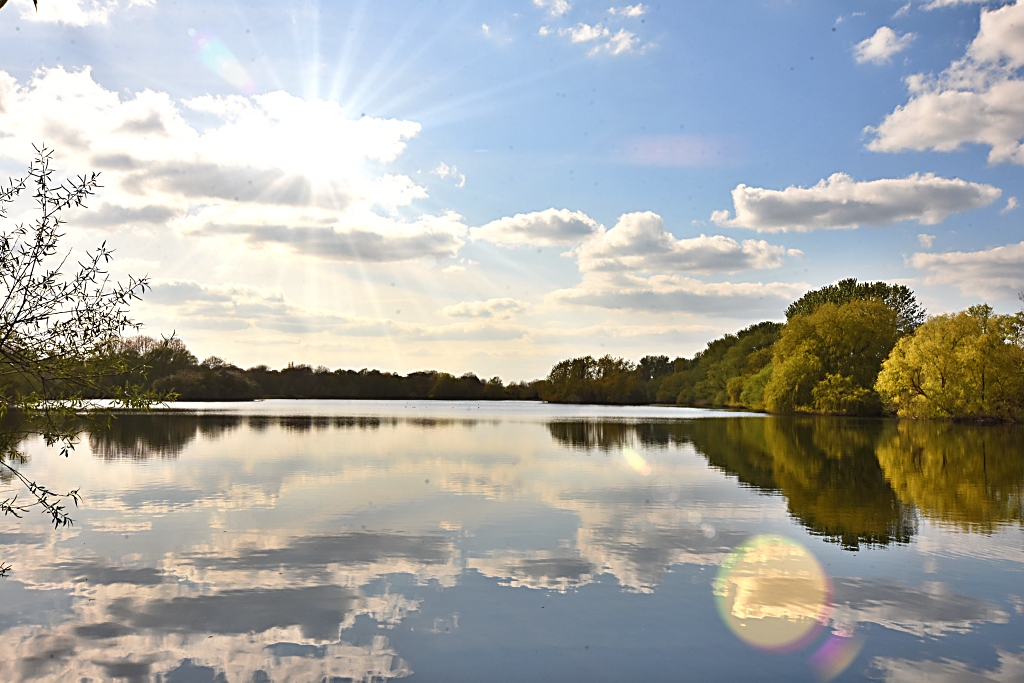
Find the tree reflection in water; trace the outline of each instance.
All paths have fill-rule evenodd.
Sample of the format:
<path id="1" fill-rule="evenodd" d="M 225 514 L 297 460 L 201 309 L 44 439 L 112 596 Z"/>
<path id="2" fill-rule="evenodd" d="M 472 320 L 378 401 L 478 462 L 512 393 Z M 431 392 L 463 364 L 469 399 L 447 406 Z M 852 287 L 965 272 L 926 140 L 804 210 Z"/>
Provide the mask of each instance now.
<path id="1" fill-rule="evenodd" d="M 271 427 L 279 427 L 292 432 L 305 432 L 316 430 L 356 428 L 361 429 L 378 429 L 384 423 L 396 424 L 397 420 L 389 420 L 376 417 L 270 416 L 249 416 L 185 413 L 161 411 L 149 413 L 121 413 L 108 425 L 97 426 L 89 432 L 89 441 L 92 453 L 105 460 L 129 459 L 134 460 L 146 460 L 152 458 L 176 458 L 193 441 L 200 437 L 210 440 L 216 439 L 245 425 L 256 431 L 264 431 Z"/>
<path id="2" fill-rule="evenodd" d="M 990 532 L 1001 526 L 1021 523 L 1024 518 L 1024 429 L 1018 426 L 980 426 L 921 421 L 901 421 L 880 443 L 876 453 L 888 480 L 901 500 L 916 507 L 925 518 L 972 531 Z"/>
<path id="3" fill-rule="evenodd" d="M 1024 520 L 1024 428 L 1009 426 L 973 426 L 949 423 L 817 417 L 778 417 L 743 419 L 717 418 L 669 422 L 553 422 L 548 425 L 552 438 L 568 448 L 612 450 L 638 444 L 651 448 L 689 444 L 714 467 L 737 478 L 741 484 L 786 497 L 789 513 L 811 532 L 849 549 L 909 542 L 916 532 L 918 516 L 967 529 L 985 531 Z"/>

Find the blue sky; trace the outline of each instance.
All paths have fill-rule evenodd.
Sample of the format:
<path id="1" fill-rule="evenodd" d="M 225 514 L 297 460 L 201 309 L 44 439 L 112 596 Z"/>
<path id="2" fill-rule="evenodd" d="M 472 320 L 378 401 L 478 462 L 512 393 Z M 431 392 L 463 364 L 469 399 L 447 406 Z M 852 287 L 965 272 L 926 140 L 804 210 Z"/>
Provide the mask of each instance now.
<path id="1" fill-rule="evenodd" d="M 51 145 L 67 174 L 100 169 L 106 185 L 87 211 L 70 216 L 68 240 L 81 249 L 105 240 L 117 249 L 114 275 L 150 275 L 155 289 L 135 311 L 151 335 L 175 331 L 201 357 L 215 353 L 242 366 L 293 362 L 406 371 L 429 368 L 530 380 L 568 355 L 691 355 L 712 338 L 764 319 L 780 320 L 786 304 L 807 289 L 848 277 L 907 283 L 934 314 L 985 301 L 1002 311 L 1016 310 L 1024 279 L 1021 215 L 1024 120 L 1024 4 L 949 0 L 850 2 L 692 2 L 617 4 L 579 0 L 480 2 L 191 3 L 162 0 L 42 0 L 38 15 L 27 0 L 11 0 L 0 12 L 0 171 L 17 174 L 39 140 Z"/>

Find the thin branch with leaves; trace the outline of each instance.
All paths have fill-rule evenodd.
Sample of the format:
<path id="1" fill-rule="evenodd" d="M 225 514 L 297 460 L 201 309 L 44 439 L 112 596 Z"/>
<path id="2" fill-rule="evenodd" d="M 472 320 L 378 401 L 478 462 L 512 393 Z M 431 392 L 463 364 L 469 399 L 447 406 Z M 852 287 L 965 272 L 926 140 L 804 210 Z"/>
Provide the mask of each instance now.
<path id="1" fill-rule="evenodd" d="M 18 493 L 0 502 L 0 513 L 19 517 L 37 507 L 59 528 L 73 524 L 68 506 L 82 500 L 77 489 L 61 494 L 25 476 L 20 467 L 28 461 L 19 446 L 28 436 L 40 435 L 47 446 L 57 446 L 66 458 L 73 451 L 79 433 L 111 419 L 115 409 L 145 409 L 163 398 L 144 388 L 145 375 L 125 361 L 123 335 L 142 326 L 130 317 L 130 305 L 149 289 L 149 279 L 129 276 L 127 283 L 113 282 L 107 267 L 114 253 L 105 243 L 77 260 L 59 245 L 65 236 L 62 211 L 86 206 L 85 201 L 101 187 L 97 172 L 58 182 L 54 181 L 53 150 L 39 145 L 25 175 L 0 185 L 0 220 L 7 219 L 15 201 L 31 199 L 37 218 L 0 232 L 0 478 L 18 485 L 27 495 L 24 501 Z M 144 381 L 114 383 L 110 379 L 133 375 Z M 110 397 L 108 404 L 97 405 L 96 396 Z"/>

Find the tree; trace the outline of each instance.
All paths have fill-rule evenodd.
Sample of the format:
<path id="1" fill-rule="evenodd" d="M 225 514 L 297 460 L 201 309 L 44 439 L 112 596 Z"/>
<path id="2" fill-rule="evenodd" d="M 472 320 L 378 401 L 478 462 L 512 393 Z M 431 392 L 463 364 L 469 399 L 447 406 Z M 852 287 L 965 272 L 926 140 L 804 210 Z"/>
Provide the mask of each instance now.
<path id="1" fill-rule="evenodd" d="M 808 292 L 786 309 L 787 320 L 812 314 L 821 304 L 830 303 L 838 306 L 855 301 L 877 300 L 886 305 L 896 313 L 898 331 L 903 335 L 911 333 L 926 320 L 926 311 L 917 301 L 914 292 L 904 285 L 893 285 L 883 282 L 858 282 L 856 278 L 847 278 L 835 284 Z"/>
<path id="2" fill-rule="evenodd" d="M 977 305 L 959 313 L 936 316 L 920 327 L 913 335 L 900 340 L 883 366 L 875 387 L 885 402 L 901 417 L 981 419 L 1024 421 L 1024 312 L 1013 315 L 995 315 L 988 305 Z"/>
<path id="3" fill-rule="evenodd" d="M 897 312 L 881 301 L 856 299 L 841 305 L 825 302 L 808 314 L 795 316 L 787 323 L 779 340 L 773 347 L 772 374 L 764 389 L 763 396 L 765 407 L 772 412 L 804 411 L 837 414 L 867 415 L 880 413 L 881 403 L 873 389 L 879 370 L 900 336 L 900 325 Z"/>
<path id="4" fill-rule="evenodd" d="M 112 397 L 111 408 L 145 408 L 158 398 L 134 383 L 112 384 L 109 379 L 131 372 L 119 345 L 123 332 L 141 327 L 129 316 L 129 304 L 148 289 L 148 280 L 129 277 L 127 284 L 112 282 L 105 267 L 113 255 L 105 243 L 72 266 L 70 253 L 61 251 L 59 244 L 63 237 L 61 211 L 80 206 L 100 187 L 96 173 L 55 184 L 51 167 L 52 150 L 39 146 L 25 176 L 0 185 L 0 219 L 8 219 L 8 210 L 24 196 L 36 205 L 37 217 L 29 224 L 21 223 L 0 233 L 0 419 L 0 470 L 7 481 L 17 480 L 28 492 L 29 500 L 22 503 L 17 495 L 0 502 L 2 513 L 17 516 L 38 505 L 58 527 L 72 523 L 65 506 L 69 499 L 78 504 L 78 491 L 60 495 L 27 478 L 17 467 L 28 460 L 18 446 L 29 434 L 40 434 L 48 445 L 58 445 L 66 457 L 84 426 L 82 414 L 94 406 L 90 397 L 101 395 Z M 88 418 L 94 423 L 111 415 L 102 410 Z"/>

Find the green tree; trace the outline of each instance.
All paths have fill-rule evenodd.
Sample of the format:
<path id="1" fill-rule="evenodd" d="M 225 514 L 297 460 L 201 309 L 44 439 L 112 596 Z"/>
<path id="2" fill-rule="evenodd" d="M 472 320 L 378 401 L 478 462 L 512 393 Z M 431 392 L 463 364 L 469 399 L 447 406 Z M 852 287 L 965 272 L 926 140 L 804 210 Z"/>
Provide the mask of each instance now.
<path id="1" fill-rule="evenodd" d="M 810 291 L 788 307 L 785 312 L 788 320 L 812 314 L 820 305 L 830 303 L 838 306 L 855 301 L 879 301 L 894 310 L 897 320 L 897 327 L 901 335 L 910 334 L 926 320 L 926 312 L 916 299 L 914 292 L 904 285 L 894 285 L 880 281 L 872 282 L 858 282 L 856 278 L 847 278 L 833 285 Z"/>
<path id="2" fill-rule="evenodd" d="M 853 300 L 841 305 L 828 302 L 819 305 L 809 314 L 796 316 L 787 323 L 779 340 L 773 347 L 773 372 L 763 391 L 764 405 L 771 412 L 789 412 L 800 411 L 839 414 L 867 415 L 880 413 L 881 403 L 873 389 L 881 365 L 900 337 L 898 312 L 880 300 Z"/>
<path id="3" fill-rule="evenodd" d="M 110 379 L 131 371 L 119 347 L 124 332 L 140 327 L 129 315 L 130 304 L 148 288 L 147 280 L 130 278 L 126 285 L 111 282 L 105 268 L 113 253 L 104 244 L 75 263 L 60 247 L 64 210 L 81 206 L 99 186 L 97 173 L 56 184 L 51 167 L 52 151 L 42 146 L 29 166 L 27 175 L 0 186 L 0 219 L 6 219 L 9 208 L 25 194 L 35 205 L 38 217 L 29 224 L 18 224 L 0 234 L 0 419 L 0 469 L 8 480 L 16 480 L 29 492 L 28 501 L 20 501 L 18 495 L 0 502 L 0 511 L 17 516 L 37 505 L 59 526 L 72 523 L 65 506 L 67 496 L 77 502 L 76 490 L 63 497 L 25 476 L 17 466 L 27 461 L 18 444 L 29 434 L 41 434 L 48 445 L 59 445 L 66 456 L 83 428 L 83 411 L 95 407 L 89 397 L 104 394 L 112 398 L 114 408 L 145 408 L 158 398 L 135 383 L 111 384 Z M 94 422 L 110 415 L 102 411 L 90 413 Z"/>
<path id="4" fill-rule="evenodd" d="M 1024 420 L 1024 312 L 1013 315 L 995 315 L 988 305 L 978 305 L 958 313 L 933 317 L 911 336 L 900 340 L 883 366 L 875 387 L 884 400 L 900 417 Z"/>

